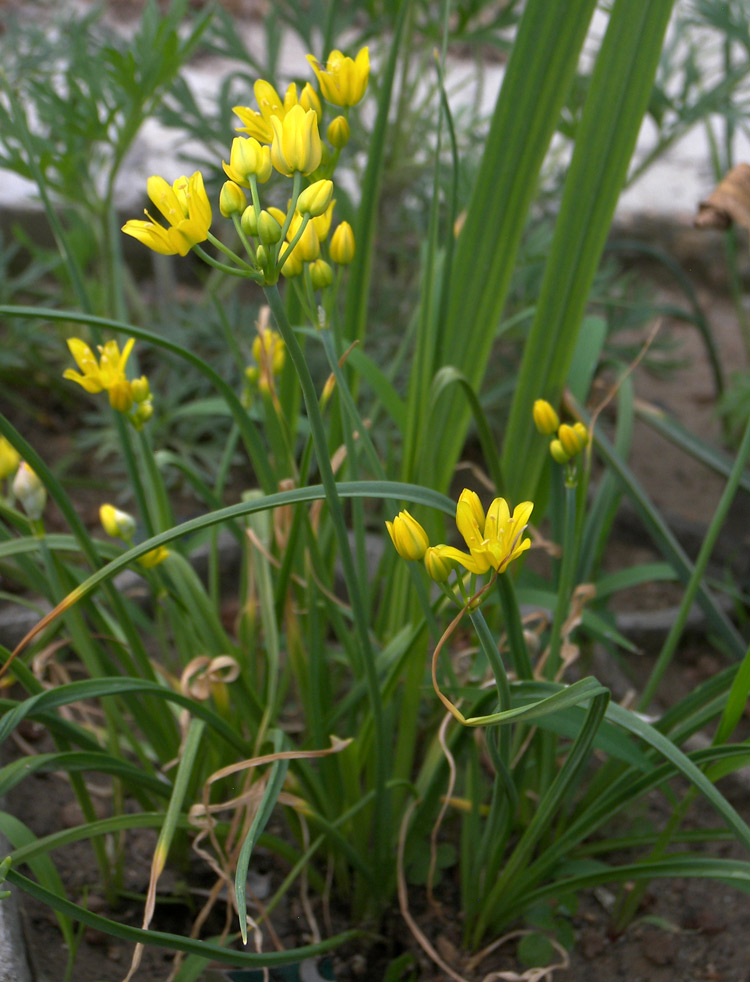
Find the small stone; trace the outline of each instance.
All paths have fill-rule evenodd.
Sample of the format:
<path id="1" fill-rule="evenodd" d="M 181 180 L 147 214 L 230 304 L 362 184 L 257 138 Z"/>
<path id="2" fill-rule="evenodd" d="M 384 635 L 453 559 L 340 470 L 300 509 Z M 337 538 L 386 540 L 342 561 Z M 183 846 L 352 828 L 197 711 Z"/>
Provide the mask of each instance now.
<path id="1" fill-rule="evenodd" d="M 598 932 L 587 928 L 582 931 L 580 938 L 580 944 L 583 955 L 588 959 L 593 960 L 600 956 L 606 947 L 606 941 Z"/>
<path id="2" fill-rule="evenodd" d="M 641 940 L 641 950 L 644 956 L 655 965 L 663 966 L 672 963 L 675 955 L 675 942 L 673 936 L 660 932 L 650 932 Z"/>

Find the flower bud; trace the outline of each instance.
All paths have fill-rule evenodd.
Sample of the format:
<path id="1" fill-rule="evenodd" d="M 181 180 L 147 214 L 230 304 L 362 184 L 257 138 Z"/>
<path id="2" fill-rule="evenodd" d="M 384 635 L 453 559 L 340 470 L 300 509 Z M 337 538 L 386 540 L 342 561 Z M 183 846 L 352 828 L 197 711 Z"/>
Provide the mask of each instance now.
<path id="1" fill-rule="evenodd" d="M 559 438 L 551 441 L 549 450 L 556 463 L 563 465 L 568 463 L 570 459 L 563 446 Z"/>
<path id="2" fill-rule="evenodd" d="M 145 375 L 131 381 L 131 389 L 134 401 L 139 404 L 146 402 L 150 397 L 151 395 L 149 383 L 147 378 Z"/>
<path id="3" fill-rule="evenodd" d="M 320 99 L 318 95 L 309 82 L 307 82 L 300 93 L 299 104 L 306 110 L 314 110 L 316 114 L 319 124 L 322 117 L 322 107 Z"/>
<path id="4" fill-rule="evenodd" d="M 582 422 L 578 421 L 573 424 L 573 428 L 579 436 L 583 442 L 583 447 L 587 446 L 589 442 L 589 433 L 585 425 Z"/>
<path id="5" fill-rule="evenodd" d="M 557 431 L 559 424 L 559 418 L 557 413 L 548 401 L 542 399 L 538 399 L 534 402 L 533 409 L 533 418 L 536 428 L 541 434 L 548 435 L 552 435 Z"/>
<path id="6" fill-rule="evenodd" d="M 343 115 L 339 115 L 332 120 L 327 129 L 327 139 L 332 146 L 337 149 L 342 149 L 348 144 L 350 137 L 350 127 L 348 121 Z"/>
<path id="7" fill-rule="evenodd" d="M 583 449 L 585 442 L 581 435 L 573 426 L 566 424 L 561 424 L 558 430 L 558 439 L 569 458 L 573 457 Z"/>
<path id="8" fill-rule="evenodd" d="M 295 248 L 301 259 L 306 262 L 311 262 L 317 259 L 320 255 L 320 242 L 317 236 L 313 220 L 308 220 L 307 224 Z"/>
<path id="9" fill-rule="evenodd" d="M 338 225 L 332 237 L 330 245 L 330 254 L 332 261 L 340 265 L 346 265 L 352 262 L 355 252 L 355 242 L 352 229 L 348 222 L 343 221 Z"/>
<path id="10" fill-rule="evenodd" d="M 257 247 L 255 256 L 257 265 L 261 270 L 267 270 L 269 260 L 268 249 L 262 244 Z"/>
<path id="11" fill-rule="evenodd" d="M 332 199 L 333 193 L 333 182 L 329 180 L 321 180 L 315 182 L 301 192 L 297 200 L 297 211 L 303 216 L 308 215 L 314 218 L 325 213 Z"/>
<path id="12" fill-rule="evenodd" d="M 100 521 L 103 528 L 107 535 L 116 538 L 120 538 L 126 541 L 130 541 L 134 534 L 136 525 L 135 520 L 131 515 L 121 510 L 110 504 L 103 504 L 99 510 Z"/>
<path id="13" fill-rule="evenodd" d="M 47 494 L 44 486 L 34 471 L 25 461 L 21 461 L 16 472 L 12 487 L 13 494 L 23 507 L 30 521 L 37 521 L 41 518 L 46 502 Z"/>
<path id="14" fill-rule="evenodd" d="M 14 473 L 18 467 L 21 459 L 18 452 L 5 437 L 0 436 L 0 481 Z"/>
<path id="15" fill-rule="evenodd" d="M 233 181 L 243 187 L 250 187 L 249 177 L 255 175 L 259 183 L 264 183 L 269 179 L 272 169 L 269 147 L 263 146 L 253 137 L 247 138 L 237 137 L 233 139 L 230 157 L 230 163 L 223 162 L 223 168 L 227 176 Z"/>
<path id="16" fill-rule="evenodd" d="M 385 521 L 386 526 L 395 548 L 401 557 L 408 560 L 422 560 L 429 546 L 429 539 L 424 529 L 405 509 L 397 515 L 392 522 Z"/>
<path id="17" fill-rule="evenodd" d="M 461 493 L 457 505 L 457 523 L 461 518 L 461 524 L 464 525 L 464 517 L 475 524 L 482 535 L 484 534 L 485 522 L 485 513 L 479 497 L 475 491 L 465 488 Z"/>
<path id="18" fill-rule="evenodd" d="M 313 224 L 318 238 L 321 243 L 325 241 L 329 233 L 333 211 L 336 199 L 332 199 L 327 209 L 320 215 L 312 219 Z"/>
<path id="19" fill-rule="evenodd" d="M 150 399 L 138 405 L 132 418 L 135 426 L 136 430 L 140 431 L 143 427 L 153 416 L 153 404 Z"/>
<path id="20" fill-rule="evenodd" d="M 222 187 L 220 194 L 220 212 L 225 218 L 229 218 L 233 215 L 243 213 L 247 205 L 247 199 L 241 187 L 233 181 L 226 181 Z"/>
<path id="21" fill-rule="evenodd" d="M 446 582 L 456 565 L 455 561 L 441 555 L 439 547 L 430 547 L 426 551 L 424 557 L 424 564 L 428 575 L 434 582 Z"/>
<path id="22" fill-rule="evenodd" d="M 281 238 L 282 228 L 276 218 L 266 210 L 260 212 L 257 224 L 257 233 L 262 243 L 266 246 L 276 244 Z"/>
<path id="23" fill-rule="evenodd" d="M 310 272 L 311 282 L 314 289 L 323 289 L 330 286 L 333 282 L 334 277 L 332 267 L 324 260 L 320 258 L 311 263 L 310 268 Z"/>
<path id="24" fill-rule="evenodd" d="M 140 565 L 147 569 L 152 568 L 165 560 L 169 555 L 169 550 L 163 545 L 151 550 L 140 557 L 138 561 Z"/>
<path id="25" fill-rule="evenodd" d="M 129 411 L 133 404 L 133 394 L 131 382 L 123 377 L 114 382 L 108 389 L 109 399 L 111 406 L 117 411 L 125 413 Z"/>
<path id="26" fill-rule="evenodd" d="M 242 230 L 247 237 L 255 237 L 257 234 L 257 219 L 254 205 L 250 203 L 243 213 L 240 222 Z"/>
<path id="27" fill-rule="evenodd" d="M 298 249 L 293 249 L 284 261 L 281 271 L 282 275 L 286 278 L 292 278 L 302 273 L 303 269 L 303 260 L 299 254 Z"/>

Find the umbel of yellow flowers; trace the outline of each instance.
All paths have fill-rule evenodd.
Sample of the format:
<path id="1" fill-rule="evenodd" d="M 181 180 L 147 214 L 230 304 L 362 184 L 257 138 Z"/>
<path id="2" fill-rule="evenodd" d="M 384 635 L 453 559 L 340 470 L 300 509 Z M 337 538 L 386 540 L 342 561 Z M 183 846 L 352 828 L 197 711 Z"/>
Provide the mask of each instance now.
<path id="1" fill-rule="evenodd" d="M 68 368 L 62 376 L 79 384 L 88 392 L 94 394 L 104 391 L 108 393 L 110 404 L 116 410 L 129 415 L 131 421 L 139 431 L 153 414 L 153 403 L 148 381 L 145 376 L 130 381 L 125 374 L 125 367 L 135 342 L 133 338 L 128 339 L 122 351 L 114 339 L 98 347 L 101 356 L 98 361 L 89 346 L 79 338 L 68 338 L 67 344 L 81 372 Z M 135 402 L 135 412 L 129 414 Z"/>
<path id="2" fill-rule="evenodd" d="M 468 553 L 442 543 L 431 548 L 426 532 L 408 512 L 402 511 L 392 522 L 385 522 L 398 554 L 407 560 L 425 559 L 428 575 L 441 582 L 447 579 L 452 564 L 459 564 L 474 574 L 487 573 L 491 568 L 501 573 L 531 545 L 531 540 L 522 538 L 534 506 L 532 502 L 522 502 L 511 513 L 507 501 L 500 497 L 493 499 L 486 516 L 478 496 L 473 490 L 465 489 L 460 495 L 456 511 L 456 524 L 468 547 Z"/>
<path id="3" fill-rule="evenodd" d="M 155 221 L 149 213 L 144 211 L 150 221 L 130 220 L 121 228 L 123 232 L 137 239 L 153 250 L 161 254 L 185 256 L 193 246 L 207 239 L 212 219 L 211 206 L 206 193 L 201 173 L 197 171 L 190 177 L 181 176 L 171 185 L 161 177 L 153 176 L 148 179 L 147 192 L 150 199 L 169 224 L 166 228 Z"/>

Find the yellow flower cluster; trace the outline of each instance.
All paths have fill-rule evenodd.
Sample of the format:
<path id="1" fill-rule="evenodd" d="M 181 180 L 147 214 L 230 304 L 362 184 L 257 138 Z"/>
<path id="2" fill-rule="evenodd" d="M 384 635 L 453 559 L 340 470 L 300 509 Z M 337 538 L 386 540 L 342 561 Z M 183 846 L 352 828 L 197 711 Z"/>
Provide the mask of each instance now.
<path id="1" fill-rule="evenodd" d="M 537 430 L 544 435 L 551 436 L 556 433 L 556 438 L 550 442 L 550 454 L 556 462 L 563 465 L 567 464 L 589 445 L 589 433 L 584 424 L 578 421 L 572 424 L 560 424 L 558 414 L 547 400 L 537 399 L 533 407 L 533 417 Z"/>
<path id="2" fill-rule="evenodd" d="M 64 371 L 63 377 L 79 384 L 89 393 L 107 392 L 111 406 L 116 410 L 127 415 L 136 428 L 140 430 L 153 414 L 153 403 L 148 381 L 145 376 L 132 380 L 127 379 L 125 368 L 135 341 L 129 338 L 121 353 L 117 341 L 111 340 L 98 347 L 101 356 L 98 361 L 89 346 L 79 338 L 68 338 L 67 345 L 81 373 L 69 368 Z"/>
<path id="3" fill-rule="evenodd" d="M 322 289 L 333 284 L 333 272 L 327 260 L 321 256 L 320 244 L 327 240 L 334 205 L 332 175 L 340 152 L 349 139 L 348 109 L 362 101 L 369 81 L 369 50 L 363 47 L 354 59 L 334 49 L 323 67 L 311 54 L 307 57 L 317 80 L 322 98 L 308 82 L 299 93 L 296 84 L 289 85 L 283 97 L 267 80 L 257 80 L 253 88 L 258 109 L 237 105 L 233 110 L 242 123 L 231 147 L 229 163 L 222 162 L 227 179 L 218 198 L 221 215 L 233 220 L 251 260 L 248 265 L 211 234 L 212 212 L 200 171 L 172 183 L 153 175 L 147 183 L 148 196 L 168 224 L 162 226 L 146 211 L 147 220 L 129 220 L 122 230 L 158 253 L 184 255 L 207 240 L 235 261 L 240 274 L 268 284 L 275 283 L 280 273 L 287 277 L 302 275 L 308 263 L 312 289 Z M 294 192 L 286 213 L 274 208 L 262 209 L 257 186 L 268 181 L 274 171 L 294 181 Z M 355 250 L 353 231 L 346 222 L 342 222 L 331 237 L 328 259 L 342 266 L 352 262 Z M 329 146 L 321 139 L 320 128 L 324 120 L 324 101 L 345 111 L 332 119 L 325 130 Z M 222 266 L 198 249 L 203 260 Z M 310 179 L 306 188 L 299 182 Z"/>
<path id="4" fill-rule="evenodd" d="M 460 495 L 456 510 L 456 525 L 468 548 L 466 552 L 444 544 L 430 546 L 428 535 L 422 527 L 407 511 L 403 511 L 391 522 L 385 523 L 398 554 L 408 560 L 423 560 L 429 576 L 437 582 L 445 582 L 457 564 L 476 574 L 483 574 L 493 569 L 500 574 L 531 545 L 531 540 L 522 538 L 534 506 L 532 502 L 522 502 L 511 513 L 507 501 L 500 497 L 493 499 L 486 516 L 478 495 L 466 488 Z"/>

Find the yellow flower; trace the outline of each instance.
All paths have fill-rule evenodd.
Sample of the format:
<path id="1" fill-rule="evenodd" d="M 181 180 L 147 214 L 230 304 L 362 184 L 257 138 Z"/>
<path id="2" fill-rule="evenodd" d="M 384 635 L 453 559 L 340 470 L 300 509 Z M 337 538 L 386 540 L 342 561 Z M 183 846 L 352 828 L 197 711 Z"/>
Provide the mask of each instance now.
<path id="1" fill-rule="evenodd" d="M 306 56 L 317 77 L 323 97 L 329 102 L 340 107 L 355 106 L 363 97 L 367 87 L 369 75 L 369 48 L 363 47 L 354 60 L 344 56 L 339 50 L 334 50 L 329 54 L 325 68 L 311 55 Z"/>
<path id="2" fill-rule="evenodd" d="M 273 131 L 273 139 L 271 147 L 271 158 L 273 166 L 284 176 L 292 176 L 296 170 L 307 176 L 319 166 L 322 155 L 322 146 L 318 130 L 317 116 L 314 110 L 304 110 L 300 105 L 295 105 L 286 114 L 283 119 L 276 115 L 272 116 L 270 120 Z"/>
<path id="3" fill-rule="evenodd" d="M 197 171 L 189 178 L 182 176 L 171 185 L 159 176 L 149 177 L 147 184 L 147 192 L 150 199 L 169 223 L 167 228 L 155 222 L 151 215 L 146 211 L 149 221 L 129 220 L 122 228 L 123 232 L 132 236 L 160 254 L 185 256 L 194 245 L 206 240 L 212 219 L 211 206 L 205 191 L 202 175 Z"/>
<path id="4" fill-rule="evenodd" d="M 270 144 L 273 136 L 270 120 L 273 115 L 279 115 L 282 119 L 286 112 L 284 103 L 275 88 L 264 80 L 256 80 L 254 87 L 254 92 L 260 113 L 248 107 L 236 106 L 232 110 L 240 119 L 245 126 L 237 128 L 239 132 L 244 132 L 261 143 Z M 296 103 L 296 86 L 294 86 L 294 94 Z"/>
<path id="5" fill-rule="evenodd" d="M 403 510 L 394 518 L 393 522 L 386 521 L 386 526 L 395 548 L 401 557 L 408 560 L 422 560 L 429 546 L 429 539 L 426 532 L 420 524 L 412 517 L 408 511 Z"/>
<path id="6" fill-rule="evenodd" d="M 18 452 L 5 437 L 0 436 L 0 480 L 7 478 L 16 471 L 21 459 Z"/>
<path id="7" fill-rule="evenodd" d="M 265 183 L 270 177 L 272 170 L 269 146 L 263 146 L 254 138 L 247 138 L 237 137 L 233 139 L 230 154 L 230 163 L 222 162 L 223 169 L 228 177 L 237 184 L 246 188 L 250 187 L 249 177 L 254 174 L 260 183 Z"/>
<path id="8" fill-rule="evenodd" d="M 551 435 L 556 432 L 559 425 L 559 418 L 557 413 L 548 401 L 542 399 L 538 399 L 534 402 L 533 409 L 533 419 L 536 427 L 539 432 L 544 435 Z"/>
<path id="9" fill-rule="evenodd" d="M 530 539 L 521 539 L 533 508 L 533 502 L 524 502 L 516 506 L 511 516 L 506 499 L 495 498 L 489 507 L 486 518 L 476 493 L 466 489 L 461 495 L 457 504 L 456 523 L 469 549 L 468 554 L 447 545 L 435 546 L 440 558 L 456 561 L 471 572 L 481 574 L 493 568 L 501 574 L 510 563 L 530 547 Z"/>
<path id="10" fill-rule="evenodd" d="M 121 412 L 129 412 L 134 400 L 132 385 L 125 375 L 125 366 L 134 344 L 134 339 L 128 339 L 121 354 L 116 340 L 111 340 L 98 347 L 100 358 L 98 362 L 89 346 L 77 338 L 71 338 L 66 342 L 82 374 L 67 368 L 62 376 L 79 384 L 90 394 L 107 390 L 112 407 Z"/>
<path id="11" fill-rule="evenodd" d="M 349 223 L 345 221 L 338 225 L 332 237 L 330 245 L 330 254 L 332 261 L 340 265 L 345 265 L 351 263 L 354 257 L 355 251 L 355 241 L 352 229 Z"/>

